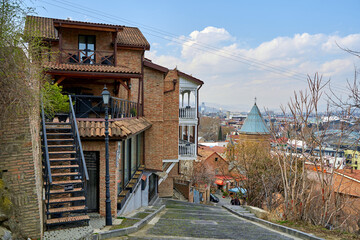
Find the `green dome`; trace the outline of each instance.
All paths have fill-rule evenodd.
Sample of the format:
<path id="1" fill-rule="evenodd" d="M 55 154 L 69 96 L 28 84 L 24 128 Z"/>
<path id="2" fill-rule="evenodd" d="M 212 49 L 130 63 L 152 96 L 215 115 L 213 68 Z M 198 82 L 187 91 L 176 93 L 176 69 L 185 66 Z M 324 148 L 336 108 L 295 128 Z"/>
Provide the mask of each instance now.
<path id="1" fill-rule="evenodd" d="M 257 103 L 255 103 L 248 115 L 240 131 L 240 133 L 253 134 L 270 134 L 270 132 L 266 125 L 256 104 Z"/>

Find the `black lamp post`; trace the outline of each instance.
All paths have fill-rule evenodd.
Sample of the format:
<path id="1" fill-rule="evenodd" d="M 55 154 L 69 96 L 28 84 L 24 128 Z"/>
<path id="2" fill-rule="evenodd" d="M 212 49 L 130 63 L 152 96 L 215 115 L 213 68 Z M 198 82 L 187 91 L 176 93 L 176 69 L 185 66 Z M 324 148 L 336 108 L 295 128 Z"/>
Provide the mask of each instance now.
<path id="1" fill-rule="evenodd" d="M 109 144 L 108 117 L 108 106 L 110 98 L 110 93 L 107 89 L 105 84 L 102 94 L 103 100 L 104 105 L 105 103 L 105 147 L 106 167 L 106 175 L 105 179 L 106 183 L 106 224 L 107 226 L 112 225 L 111 207 L 110 192 L 109 186 L 110 182 L 109 167 Z"/>

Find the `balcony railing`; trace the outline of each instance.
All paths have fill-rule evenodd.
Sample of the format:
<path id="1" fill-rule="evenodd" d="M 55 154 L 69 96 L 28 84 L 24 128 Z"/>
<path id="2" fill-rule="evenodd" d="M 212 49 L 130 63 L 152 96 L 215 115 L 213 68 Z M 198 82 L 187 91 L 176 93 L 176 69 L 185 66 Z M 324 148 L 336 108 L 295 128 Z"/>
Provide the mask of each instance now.
<path id="1" fill-rule="evenodd" d="M 90 50 L 68 49 L 62 49 L 58 54 L 58 59 L 55 60 L 59 62 L 60 63 L 83 64 L 96 65 L 105 65 L 114 66 L 115 64 L 114 55 L 114 51 L 108 50 Z"/>
<path id="2" fill-rule="evenodd" d="M 191 143 L 183 140 L 179 140 L 179 155 L 182 157 L 196 157 L 196 148 L 195 143 Z"/>
<path id="3" fill-rule="evenodd" d="M 103 103 L 103 99 L 101 96 L 83 95 L 71 95 L 74 106 L 76 118 L 104 118 L 105 114 L 105 107 Z M 133 117 L 142 116 L 142 109 L 141 104 L 134 102 L 114 97 L 111 97 L 109 103 L 109 114 L 111 117 L 111 119 L 120 118 L 128 118 Z"/>
<path id="4" fill-rule="evenodd" d="M 188 106 L 184 108 L 179 108 L 179 118 L 188 119 L 195 119 L 196 117 L 196 108 Z"/>

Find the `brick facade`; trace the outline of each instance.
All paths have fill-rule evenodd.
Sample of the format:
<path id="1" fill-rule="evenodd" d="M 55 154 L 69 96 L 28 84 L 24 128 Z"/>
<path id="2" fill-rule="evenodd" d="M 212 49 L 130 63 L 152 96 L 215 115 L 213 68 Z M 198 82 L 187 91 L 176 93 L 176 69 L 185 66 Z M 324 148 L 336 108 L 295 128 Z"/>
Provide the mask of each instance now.
<path id="1" fill-rule="evenodd" d="M 0 123 L 0 170 L 5 184 L 9 190 L 14 211 L 13 219 L 17 224 L 16 234 L 20 234 L 25 238 L 39 238 L 42 236 L 43 228 L 42 181 L 42 174 L 40 148 L 40 122 L 38 109 L 35 109 L 30 117 L 25 114 L 14 119 L 4 121 Z"/>
<path id="2" fill-rule="evenodd" d="M 106 212 L 105 206 L 106 194 L 106 187 L 105 180 L 106 170 L 105 166 L 106 162 L 105 157 L 105 139 L 97 141 L 86 140 L 82 140 L 83 151 L 99 151 L 99 168 L 100 166 L 99 173 L 99 211 L 100 215 L 105 216 Z M 121 159 L 118 160 L 118 164 L 116 164 L 116 154 L 118 147 L 118 141 L 109 141 L 109 161 L 110 183 L 110 189 L 111 211 L 112 215 L 115 217 L 117 213 L 117 183 L 119 176 L 118 174 L 121 163 Z"/>

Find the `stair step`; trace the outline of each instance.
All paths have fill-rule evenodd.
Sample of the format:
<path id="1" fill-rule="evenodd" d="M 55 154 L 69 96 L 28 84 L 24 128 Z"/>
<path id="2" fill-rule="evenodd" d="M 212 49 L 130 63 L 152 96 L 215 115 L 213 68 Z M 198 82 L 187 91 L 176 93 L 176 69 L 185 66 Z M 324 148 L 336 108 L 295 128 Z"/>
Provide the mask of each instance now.
<path id="1" fill-rule="evenodd" d="M 66 148 L 73 147 L 76 145 L 71 144 L 73 145 L 48 145 L 48 148 Z"/>
<path id="2" fill-rule="evenodd" d="M 71 193 L 77 192 L 81 192 L 84 190 L 81 188 L 74 188 L 74 189 L 69 191 L 65 191 L 65 189 L 64 188 L 60 189 L 50 190 L 50 194 L 56 194 Z"/>
<path id="3" fill-rule="evenodd" d="M 49 136 L 71 136 L 74 134 L 72 133 L 46 133 L 48 137 Z"/>
<path id="4" fill-rule="evenodd" d="M 65 172 L 61 173 L 54 173 L 50 174 L 53 176 L 51 177 L 55 177 L 70 176 L 80 176 L 80 173 L 78 172 Z"/>
<path id="5" fill-rule="evenodd" d="M 49 154 L 54 154 L 52 155 L 57 154 L 76 154 L 76 151 L 58 151 L 54 152 L 49 152 Z"/>
<path id="6" fill-rule="evenodd" d="M 75 140 L 71 138 L 67 138 L 65 139 L 47 139 L 49 143 L 50 142 L 56 142 L 69 141 L 73 141 Z"/>
<path id="7" fill-rule="evenodd" d="M 66 223 L 81 221 L 90 220 L 89 216 L 87 215 L 83 215 L 81 216 L 67 217 L 59 218 L 47 219 L 46 222 L 47 225 L 57 224 Z"/>
<path id="8" fill-rule="evenodd" d="M 73 197 L 57 198 L 53 198 L 49 200 L 49 202 L 50 204 L 59 203 L 73 202 L 78 201 L 85 201 L 85 197 L 83 196 L 79 196 L 81 197 Z M 47 200 L 44 201 L 47 203 Z"/>
<path id="9" fill-rule="evenodd" d="M 127 197 L 129 194 L 129 190 L 123 190 L 120 194 L 119 196 L 122 197 Z"/>
<path id="10" fill-rule="evenodd" d="M 82 180 L 65 180 L 63 181 L 52 181 L 52 184 L 55 185 L 62 185 L 73 184 L 77 184 L 82 183 Z"/>
<path id="11" fill-rule="evenodd" d="M 71 130 L 71 126 L 66 126 L 67 125 L 63 126 L 46 126 L 46 130 Z"/>
<path id="12" fill-rule="evenodd" d="M 44 124 L 49 125 L 69 125 L 72 123 L 66 122 L 47 122 Z"/>
<path id="13" fill-rule="evenodd" d="M 50 158 L 50 160 L 49 158 L 50 162 L 54 162 L 67 161 L 77 161 L 77 159 L 75 158 Z"/>
<path id="14" fill-rule="evenodd" d="M 60 165 L 50 166 L 51 169 L 57 169 L 72 168 L 77 168 L 80 166 L 76 164 L 72 165 Z"/>
<path id="15" fill-rule="evenodd" d="M 86 206 L 84 205 L 80 206 L 75 206 L 59 208 L 50 208 L 48 212 L 50 214 L 56 213 L 71 212 L 85 210 L 87 210 Z"/>

